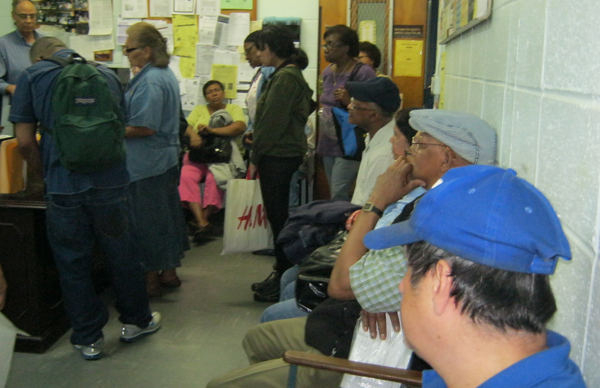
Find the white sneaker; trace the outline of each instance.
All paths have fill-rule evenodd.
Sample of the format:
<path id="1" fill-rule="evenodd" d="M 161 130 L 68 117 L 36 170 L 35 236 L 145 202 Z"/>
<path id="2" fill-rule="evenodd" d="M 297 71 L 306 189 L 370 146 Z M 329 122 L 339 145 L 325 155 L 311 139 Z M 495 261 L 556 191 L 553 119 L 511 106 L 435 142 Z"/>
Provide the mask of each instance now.
<path id="1" fill-rule="evenodd" d="M 154 333 L 160 329 L 160 324 L 161 316 L 159 312 L 152 312 L 152 320 L 146 328 L 142 328 L 136 325 L 128 324 L 123 324 L 120 341 L 129 343 L 134 342 L 145 336 L 150 335 Z"/>
<path id="2" fill-rule="evenodd" d="M 103 356 L 102 352 L 103 338 L 101 338 L 93 344 L 87 345 L 74 345 L 75 349 L 79 350 L 83 358 L 87 360 L 95 360 L 99 359 Z"/>

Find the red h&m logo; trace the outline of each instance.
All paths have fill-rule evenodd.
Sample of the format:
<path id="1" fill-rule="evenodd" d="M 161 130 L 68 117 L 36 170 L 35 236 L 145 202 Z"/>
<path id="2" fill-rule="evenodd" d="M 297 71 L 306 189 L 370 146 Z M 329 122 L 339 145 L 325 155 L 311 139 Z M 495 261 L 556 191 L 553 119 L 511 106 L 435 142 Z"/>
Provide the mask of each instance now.
<path id="1" fill-rule="evenodd" d="M 243 215 L 240 217 L 238 217 L 239 223 L 237 229 L 239 230 L 243 226 L 243 230 L 247 230 L 249 227 L 252 228 L 262 227 L 267 228 L 267 223 L 266 212 L 262 204 L 258 204 L 256 207 L 256 211 L 253 215 L 253 205 L 245 207 Z"/>

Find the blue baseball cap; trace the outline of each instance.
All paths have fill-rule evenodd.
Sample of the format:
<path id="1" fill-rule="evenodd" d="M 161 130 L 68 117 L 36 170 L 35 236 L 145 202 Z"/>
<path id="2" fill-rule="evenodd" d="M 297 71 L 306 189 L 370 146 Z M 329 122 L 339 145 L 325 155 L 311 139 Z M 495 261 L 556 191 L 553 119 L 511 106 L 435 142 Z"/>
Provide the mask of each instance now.
<path id="1" fill-rule="evenodd" d="M 526 273 L 553 274 L 559 257 L 567 260 L 571 259 L 570 247 L 555 211 L 542 193 L 526 181 L 518 177 L 514 170 L 482 165 L 473 165 L 451 169 L 441 178 L 441 182 L 424 195 L 417 205 L 409 220 L 369 232 L 364 239 L 365 246 L 370 249 L 381 249 L 424 241 L 464 259 L 502 270 Z"/>

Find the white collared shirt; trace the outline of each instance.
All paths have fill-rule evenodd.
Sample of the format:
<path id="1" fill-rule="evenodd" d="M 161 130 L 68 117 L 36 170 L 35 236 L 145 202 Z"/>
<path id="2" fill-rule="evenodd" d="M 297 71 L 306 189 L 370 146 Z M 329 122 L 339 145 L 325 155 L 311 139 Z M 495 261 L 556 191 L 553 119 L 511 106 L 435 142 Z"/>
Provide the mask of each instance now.
<path id="1" fill-rule="evenodd" d="M 394 124 L 394 120 L 390 120 L 390 122 L 377 131 L 373 138 L 369 134 L 365 140 L 366 147 L 363 153 L 357 177 L 355 189 L 351 202 L 357 205 L 364 205 L 368 199 L 374 187 L 377 177 L 384 172 L 394 161 L 390 140 L 393 135 Z"/>

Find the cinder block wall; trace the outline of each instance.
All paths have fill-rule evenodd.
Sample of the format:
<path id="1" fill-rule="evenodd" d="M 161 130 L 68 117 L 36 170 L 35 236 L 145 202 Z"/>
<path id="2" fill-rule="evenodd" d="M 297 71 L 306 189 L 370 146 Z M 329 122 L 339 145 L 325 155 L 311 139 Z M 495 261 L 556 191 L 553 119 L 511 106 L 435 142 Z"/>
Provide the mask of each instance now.
<path id="1" fill-rule="evenodd" d="M 318 24 L 319 6 L 319 0 L 294 1 L 288 0 L 257 0 L 257 18 L 261 20 L 267 17 L 299 17 L 302 19 L 301 28 L 301 47 L 307 52 L 309 60 L 309 65 L 303 72 L 304 77 L 311 88 L 316 92 L 316 85 L 318 74 L 317 62 L 319 53 L 319 47 L 320 41 Z"/>
<path id="2" fill-rule="evenodd" d="M 600 386 L 600 274 L 598 267 L 600 144 L 600 37 L 597 30 L 597 19 L 600 14 L 600 3 L 596 0 L 583 0 L 576 3 L 560 0 L 494 0 L 492 18 L 446 44 L 445 109 L 467 112 L 480 116 L 496 128 L 499 136 L 499 161 L 501 166 L 513 168 L 523 177 L 543 191 L 557 211 L 571 244 L 573 262 L 560 262 L 551 283 L 558 300 L 558 312 L 549 327 L 566 335 L 572 343 L 571 357 L 582 367 L 588 387 Z"/>

